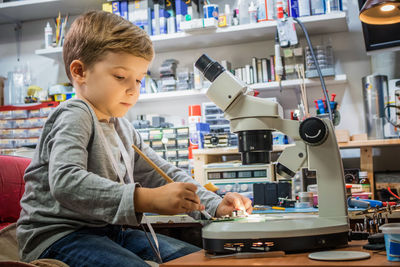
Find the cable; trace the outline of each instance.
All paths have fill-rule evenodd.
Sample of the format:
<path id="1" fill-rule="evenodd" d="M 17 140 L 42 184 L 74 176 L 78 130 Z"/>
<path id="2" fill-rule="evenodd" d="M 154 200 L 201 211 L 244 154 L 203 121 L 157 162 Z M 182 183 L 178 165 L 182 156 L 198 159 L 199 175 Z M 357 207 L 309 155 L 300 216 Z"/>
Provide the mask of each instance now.
<path id="1" fill-rule="evenodd" d="M 386 112 L 384 112 L 386 120 L 393 126 L 397 128 L 398 127 L 400 127 L 400 125 L 398 125 L 392 121 L 388 117 Z M 395 105 L 386 105 L 385 108 L 385 110 L 391 108 L 397 108 L 397 106 Z M 388 112 L 389 114 L 389 111 Z"/>
<path id="2" fill-rule="evenodd" d="M 395 198 L 400 199 L 400 197 L 396 195 L 396 194 L 392 192 L 390 187 L 388 187 L 387 190 L 388 190 L 390 194 L 392 194 Z"/>
<path id="3" fill-rule="evenodd" d="M 299 25 L 304 33 L 313 59 L 319 76 L 323 92 L 324 95 L 326 100 L 328 112 L 329 114 L 329 118 L 332 122 L 333 124 L 333 116 L 330 104 L 329 98 L 322 73 L 318 62 L 316 58 L 312 44 L 307 31 L 303 23 L 298 19 L 294 17 L 293 18 Z M 287 14 L 285 11 L 285 15 L 287 16 Z"/>
<path id="4" fill-rule="evenodd" d="M 158 252 L 154 246 L 154 245 L 150 239 L 146 230 L 143 224 L 140 224 L 144 233 L 145 233 L 145 235 L 157 259 L 159 264 L 163 264 L 161 256 Z"/>
<path id="5" fill-rule="evenodd" d="M 284 71 L 281 57 L 280 50 L 280 45 L 278 29 L 277 28 L 275 35 L 275 43 L 274 47 L 275 57 L 275 70 L 276 74 L 279 78 L 278 83 L 279 83 L 280 93 L 282 93 L 282 79 Z"/>

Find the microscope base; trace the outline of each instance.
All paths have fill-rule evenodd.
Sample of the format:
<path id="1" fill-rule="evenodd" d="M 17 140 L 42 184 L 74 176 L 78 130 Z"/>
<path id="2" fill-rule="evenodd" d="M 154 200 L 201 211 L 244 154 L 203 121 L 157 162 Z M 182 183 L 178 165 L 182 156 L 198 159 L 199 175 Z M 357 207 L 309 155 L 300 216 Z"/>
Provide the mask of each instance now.
<path id="1" fill-rule="evenodd" d="M 342 233 L 337 233 L 324 235 L 306 236 L 297 237 L 275 238 L 247 239 L 230 239 L 226 240 L 220 239 L 203 239 L 203 247 L 209 254 L 224 254 L 228 253 L 251 252 L 278 251 L 283 251 L 287 253 L 304 252 L 325 249 L 332 249 L 346 246 L 348 243 L 348 232 L 344 232 Z M 273 246 L 266 246 L 265 243 L 272 245 Z M 259 243 L 263 243 L 262 247 Z M 229 248 L 229 244 L 233 246 Z M 264 247 L 268 247 L 265 250 Z"/>
<path id="2" fill-rule="evenodd" d="M 223 253 L 252 252 L 275 251 L 298 252 L 340 247 L 346 246 L 348 242 L 348 230 L 347 217 L 333 218 L 321 218 L 317 216 L 305 216 L 301 218 L 293 216 L 282 218 L 278 218 L 262 216 L 254 216 L 250 215 L 249 217 L 226 222 L 214 222 L 204 227 L 202 231 L 203 243 L 203 247 L 207 252 L 216 254 Z"/>

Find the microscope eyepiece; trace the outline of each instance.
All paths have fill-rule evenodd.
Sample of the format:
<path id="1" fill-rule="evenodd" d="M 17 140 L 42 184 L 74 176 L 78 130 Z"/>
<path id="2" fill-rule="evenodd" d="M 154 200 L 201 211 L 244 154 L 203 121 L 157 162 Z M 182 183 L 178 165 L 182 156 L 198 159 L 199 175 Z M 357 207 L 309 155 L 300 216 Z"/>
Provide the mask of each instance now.
<path id="1" fill-rule="evenodd" d="M 199 69 L 203 74 L 210 82 L 214 82 L 214 81 L 219 75 L 225 71 L 225 69 L 217 62 L 213 60 L 205 54 L 204 54 L 195 62 L 195 67 Z"/>

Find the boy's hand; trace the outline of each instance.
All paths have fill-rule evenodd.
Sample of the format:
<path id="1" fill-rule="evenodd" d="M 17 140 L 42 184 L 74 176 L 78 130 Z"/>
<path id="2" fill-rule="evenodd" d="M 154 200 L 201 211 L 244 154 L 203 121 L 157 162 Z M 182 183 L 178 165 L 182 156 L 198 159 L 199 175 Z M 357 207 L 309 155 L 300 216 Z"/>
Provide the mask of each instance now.
<path id="1" fill-rule="evenodd" d="M 135 195 L 135 205 L 136 211 L 143 212 L 152 212 L 163 215 L 171 215 L 191 212 L 197 210 L 203 210 L 206 208 L 200 202 L 200 200 L 196 193 L 197 186 L 191 183 L 187 183 L 175 182 L 177 183 L 172 183 L 156 188 L 151 189 L 147 188 L 136 188 Z"/>
<path id="2" fill-rule="evenodd" d="M 220 217 L 225 215 L 229 215 L 235 210 L 244 210 L 249 214 L 251 214 L 253 209 L 251 204 L 252 204 L 251 200 L 250 199 L 243 196 L 238 193 L 234 193 L 230 192 L 225 195 L 225 196 L 222 201 L 219 205 L 216 212 L 216 217 Z"/>

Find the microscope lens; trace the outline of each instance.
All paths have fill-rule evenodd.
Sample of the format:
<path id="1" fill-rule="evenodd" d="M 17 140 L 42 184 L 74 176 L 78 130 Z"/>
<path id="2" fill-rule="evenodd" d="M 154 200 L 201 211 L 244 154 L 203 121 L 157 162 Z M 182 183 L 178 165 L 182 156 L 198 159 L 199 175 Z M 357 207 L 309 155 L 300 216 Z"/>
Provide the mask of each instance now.
<path id="1" fill-rule="evenodd" d="M 270 163 L 270 151 L 272 151 L 272 146 L 273 142 L 272 135 L 272 131 L 268 130 L 255 130 L 251 131 L 244 131 L 238 132 L 238 148 L 242 158 L 242 165 L 254 164 L 258 164 L 263 163 L 263 164 Z"/>
<path id="2" fill-rule="evenodd" d="M 225 71 L 225 69 L 217 62 L 213 60 L 205 54 L 204 54 L 195 62 L 195 67 L 199 69 L 203 74 L 210 82 L 214 82 L 214 81 L 219 75 Z"/>

